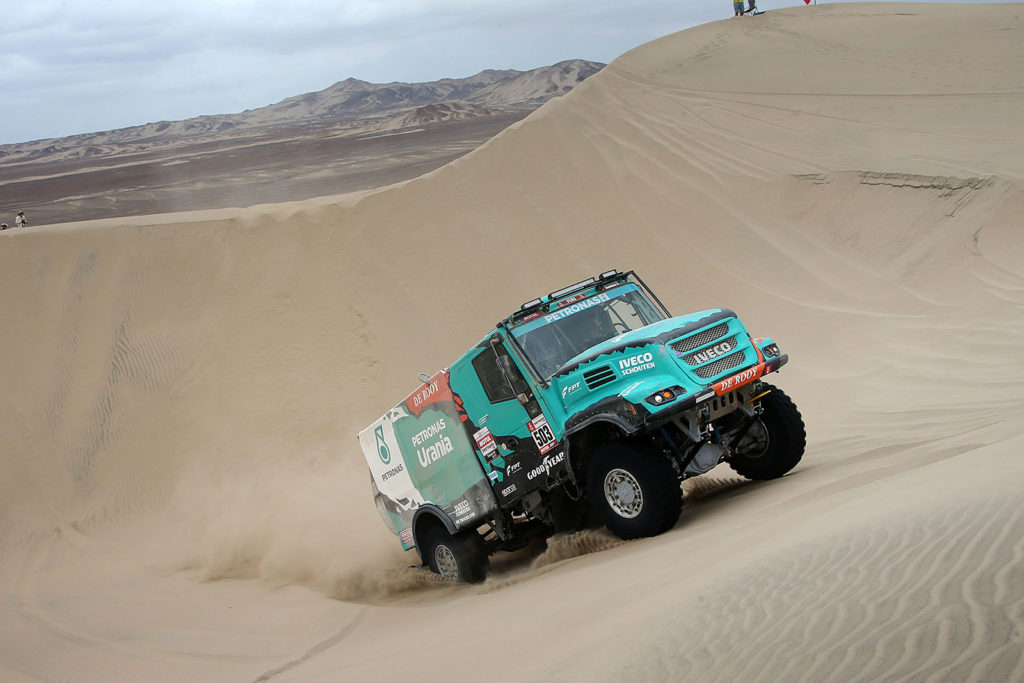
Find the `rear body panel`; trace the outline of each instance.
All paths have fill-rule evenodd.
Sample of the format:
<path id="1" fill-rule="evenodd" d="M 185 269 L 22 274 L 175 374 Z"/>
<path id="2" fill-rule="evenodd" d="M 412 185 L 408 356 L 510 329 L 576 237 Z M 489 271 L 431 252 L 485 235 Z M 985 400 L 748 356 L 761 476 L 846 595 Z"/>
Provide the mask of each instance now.
<path id="1" fill-rule="evenodd" d="M 453 397 L 447 371 L 437 372 L 421 389 L 414 392 L 359 434 L 358 439 L 371 471 L 378 507 L 399 536 L 405 550 L 414 547 L 411 527 L 413 516 L 420 506 L 431 502 L 445 512 L 457 528 L 463 528 L 490 514 L 497 504 L 484 471 L 477 460 L 475 448 L 464 424 L 465 415 Z"/>

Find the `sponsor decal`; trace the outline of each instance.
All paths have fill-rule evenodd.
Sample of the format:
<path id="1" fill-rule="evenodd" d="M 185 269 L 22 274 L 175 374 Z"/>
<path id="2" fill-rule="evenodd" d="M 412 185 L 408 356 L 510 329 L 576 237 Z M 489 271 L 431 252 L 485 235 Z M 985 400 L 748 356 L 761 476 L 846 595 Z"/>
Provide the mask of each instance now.
<path id="1" fill-rule="evenodd" d="M 455 503 L 454 510 L 454 515 L 461 517 L 471 513 L 470 503 L 466 500 L 460 500 Z"/>
<path id="2" fill-rule="evenodd" d="M 488 477 L 492 482 L 497 480 L 499 476 L 499 472 L 493 470 L 488 473 Z"/>
<path id="3" fill-rule="evenodd" d="M 765 366 L 764 362 L 752 368 L 750 368 L 717 383 L 713 387 L 716 394 L 720 395 L 736 389 L 758 378 L 764 374 Z"/>
<path id="4" fill-rule="evenodd" d="M 439 389 L 439 385 L 438 381 L 434 380 L 429 385 L 413 394 L 411 398 L 413 403 L 413 407 L 417 408 L 424 404 L 428 399 L 436 394 Z"/>
<path id="5" fill-rule="evenodd" d="M 581 293 L 567 299 L 561 301 L 556 304 L 556 308 L 561 308 L 572 303 L 579 301 L 585 298 L 585 294 Z"/>
<path id="6" fill-rule="evenodd" d="M 509 476 L 517 472 L 521 469 L 521 462 L 516 462 L 507 466 L 506 471 L 506 475 Z"/>
<path id="7" fill-rule="evenodd" d="M 410 547 L 413 543 L 413 532 L 411 527 L 407 527 L 400 532 L 400 538 L 403 544 Z"/>
<path id="8" fill-rule="evenodd" d="M 569 385 L 563 388 L 561 394 L 563 400 L 570 394 L 575 392 L 580 389 L 581 385 L 581 381 L 577 381 L 575 384 Z"/>
<path id="9" fill-rule="evenodd" d="M 411 439 L 413 446 L 419 446 L 426 440 L 436 435 L 446 429 L 446 423 L 443 416 L 423 430 L 413 435 Z"/>
<path id="10" fill-rule="evenodd" d="M 383 464 L 387 465 L 390 463 L 391 457 L 389 449 L 385 441 L 383 431 L 383 425 L 378 425 L 374 431 L 379 456 Z"/>
<path id="11" fill-rule="evenodd" d="M 400 463 L 394 468 L 383 473 L 382 478 L 381 476 L 382 481 L 386 481 L 392 477 L 404 471 L 404 465 Z"/>
<path id="12" fill-rule="evenodd" d="M 453 400 L 453 396 L 449 383 L 447 372 L 442 370 L 431 377 L 427 383 L 416 391 L 406 397 L 404 404 L 410 415 L 418 416 L 431 405 Z"/>
<path id="13" fill-rule="evenodd" d="M 527 479 L 531 480 L 543 474 L 546 475 L 550 473 L 551 468 L 563 462 L 565 457 L 563 452 L 550 456 L 545 456 L 541 464 L 527 472 Z"/>
<path id="14" fill-rule="evenodd" d="M 485 427 L 475 432 L 473 436 L 477 447 L 481 452 L 488 463 L 492 462 L 497 456 L 498 448 L 488 428 Z"/>
<path id="15" fill-rule="evenodd" d="M 507 497 L 516 491 L 516 484 L 512 484 L 502 490 L 501 493 L 503 497 Z"/>
<path id="16" fill-rule="evenodd" d="M 442 437 L 440 440 L 421 449 L 417 449 L 417 457 L 421 467 L 426 467 L 454 451 L 454 447 L 451 441 L 448 437 Z"/>
<path id="17" fill-rule="evenodd" d="M 723 342 L 709 348 L 693 354 L 692 358 L 694 362 L 702 363 L 711 359 L 728 353 L 733 350 L 733 346 L 728 342 Z"/>
<path id="18" fill-rule="evenodd" d="M 610 295 L 603 293 L 589 299 L 581 301 L 566 306 L 560 310 L 544 316 L 545 322 L 550 322 L 564 318 L 603 302 L 610 301 Z"/>
<path id="19" fill-rule="evenodd" d="M 411 441 L 417 452 L 417 458 L 421 467 L 426 467 L 454 451 L 454 447 L 449 437 L 442 434 L 447 425 L 443 416 L 425 429 L 413 435 Z M 431 443 L 424 445 L 427 440 L 438 436 L 441 437 Z"/>
<path id="20" fill-rule="evenodd" d="M 653 355 L 650 351 L 619 360 L 619 367 L 621 375 L 627 375 L 654 368 Z"/>
<path id="21" fill-rule="evenodd" d="M 527 424 L 528 429 L 536 444 L 541 455 L 545 454 L 557 445 L 557 441 L 543 414 L 536 417 Z"/>

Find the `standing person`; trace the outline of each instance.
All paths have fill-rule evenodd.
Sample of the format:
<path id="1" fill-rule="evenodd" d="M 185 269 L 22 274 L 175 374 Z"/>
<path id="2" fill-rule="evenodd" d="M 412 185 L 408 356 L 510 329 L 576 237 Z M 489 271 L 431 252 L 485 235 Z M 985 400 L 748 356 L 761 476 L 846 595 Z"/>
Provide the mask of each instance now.
<path id="1" fill-rule="evenodd" d="M 24 215 L 24 211 L 19 211 L 16 216 L 14 223 L 15 227 L 27 227 L 27 221 Z"/>
<path id="2" fill-rule="evenodd" d="M 734 0 L 733 2 L 734 12 L 734 16 L 740 16 L 744 14 L 744 0 Z"/>

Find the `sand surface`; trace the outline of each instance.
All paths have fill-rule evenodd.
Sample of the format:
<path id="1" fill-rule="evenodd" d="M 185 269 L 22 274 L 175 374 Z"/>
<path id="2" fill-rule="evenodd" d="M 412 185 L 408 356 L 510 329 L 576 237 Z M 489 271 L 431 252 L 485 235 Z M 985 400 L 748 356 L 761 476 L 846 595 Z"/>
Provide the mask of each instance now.
<path id="1" fill-rule="evenodd" d="M 1024 7 L 1019 5 L 821 4 L 714 22 L 643 45 L 463 158 L 414 180 L 376 192 L 274 205 L 30 228 L 0 234 L 0 378 L 0 679 L 80 681 L 407 681 L 411 680 L 1024 681 L 1024 359 L 1024 116 Z M 377 518 L 354 434 L 416 386 L 416 373 L 441 368 L 520 302 L 611 267 L 636 268 L 675 313 L 721 306 L 735 309 L 754 333 L 774 336 L 792 357 L 776 381 L 799 404 L 808 427 L 808 451 L 798 469 L 777 482 L 748 483 L 723 467 L 686 483 L 684 514 L 676 527 L 658 538 L 622 543 L 602 532 L 585 532 L 495 560 L 492 576 L 479 587 L 451 587 L 418 568 Z"/>

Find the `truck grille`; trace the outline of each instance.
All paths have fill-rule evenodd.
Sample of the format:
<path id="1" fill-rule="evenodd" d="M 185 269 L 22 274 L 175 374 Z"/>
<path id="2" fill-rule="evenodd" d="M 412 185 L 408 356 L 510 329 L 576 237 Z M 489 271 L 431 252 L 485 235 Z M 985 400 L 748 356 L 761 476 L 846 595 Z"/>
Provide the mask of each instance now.
<path id="1" fill-rule="evenodd" d="M 732 368 L 742 365 L 746 359 L 745 352 L 740 348 L 741 344 L 737 335 L 729 336 L 729 321 L 723 321 L 711 327 L 670 343 L 671 347 L 682 361 L 692 368 L 694 373 L 702 379 L 712 378 Z M 721 352 L 725 351 L 728 355 L 708 358 L 709 352 Z M 729 344 L 730 350 L 722 349 L 720 344 Z"/>
<path id="2" fill-rule="evenodd" d="M 615 374 L 611 367 L 607 365 L 584 373 L 583 377 L 586 384 L 589 389 L 595 389 L 611 382 L 615 379 Z"/>
<path id="3" fill-rule="evenodd" d="M 682 356 L 696 348 L 704 346 L 714 341 L 728 333 L 728 324 L 724 322 L 674 342 L 671 345 L 678 355 Z"/>
<path id="4" fill-rule="evenodd" d="M 702 359 L 700 356 L 702 353 L 707 354 L 706 350 L 700 350 L 680 356 L 684 362 L 691 366 L 697 366 L 711 359 L 706 357 Z M 718 340 L 718 344 L 727 343 L 732 350 L 738 349 L 738 345 L 736 335 L 722 340 Z M 712 353 L 712 359 L 714 356 Z"/>
<path id="5" fill-rule="evenodd" d="M 719 374 L 729 369 L 742 364 L 745 358 L 745 353 L 741 350 L 726 356 L 722 357 L 706 365 L 697 368 L 694 372 L 703 379 L 709 378 Z"/>

